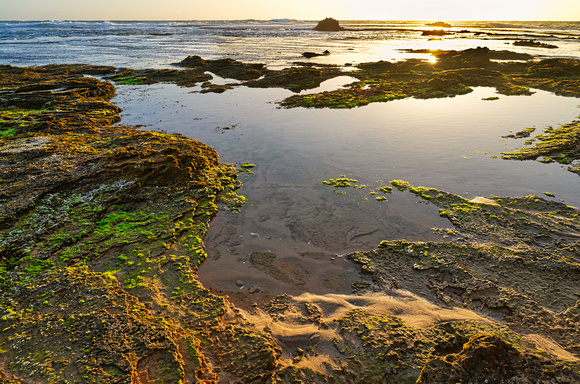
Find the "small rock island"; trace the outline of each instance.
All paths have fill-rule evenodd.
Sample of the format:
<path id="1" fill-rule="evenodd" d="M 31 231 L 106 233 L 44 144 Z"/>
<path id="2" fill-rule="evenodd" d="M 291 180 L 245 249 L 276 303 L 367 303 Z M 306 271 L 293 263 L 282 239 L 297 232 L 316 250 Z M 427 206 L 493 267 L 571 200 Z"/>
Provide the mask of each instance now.
<path id="1" fill-rule="evenodd" d="M 338 20 L 331 18 L 326 18 L 323 20 L 319 21 L 317 25 L 314 29 L 314 30 L 321 31 L 340 31 L 344 30 L 344 28 L 340 26 Z"/>

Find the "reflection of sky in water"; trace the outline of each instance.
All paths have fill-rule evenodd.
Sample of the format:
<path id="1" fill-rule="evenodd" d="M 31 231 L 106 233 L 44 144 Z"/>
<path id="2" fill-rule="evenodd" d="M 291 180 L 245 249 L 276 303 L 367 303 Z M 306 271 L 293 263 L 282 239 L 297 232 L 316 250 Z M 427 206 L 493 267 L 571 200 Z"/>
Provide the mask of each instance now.
<path id="1" fill-rule="evenodd" d="M 519 162 L 491 158 L 524 144 L 523 140 L 503 139 L 502 135 L 535 126 L 538 134 L 546 125 L 571 122 L 580 112 L 577 99 L 560 97 L 541 91 L 531 96 L 500 96 L 498 101 L 485 101 L 481 99 L 496 95 L 492 88 L 478 88 L 470 94 L 453 98 L 422 100 L 409 99 L 375 104 L 349 110 L 309 109 L 277 109 L 275 102 L 293 94 L 288 90 L 237 88 L 222 94 L 200 94 L 172 85 L 120 86 L 116 103 L 123 108 L 123 124 L 150 124 L 147 128 L 179 132 L 215 147 L 225 162 L 257 164 L 252 175 L 239 174 L 244 184 L 240 191 L 248 199 L 240 214 L 221 213 L 213 220 L 205 243 L 208 257 L 198 271 L 203 285 L 219 293 L 228 294 L 237 305 L 248 305 L 257 298 L 234 296 L 239 291 L 238 280 L 258 286 L 269 295 L 285 294 L 350 292 L 353 281 L 361 278 L 355 267 L 337 256 L 353 251 L 372 250 L 383 240 L 436 241 L 454 239 L 444 230 L 438 235 L 432 228 L 451 228 L 451 223 L 438 215 L 438 207 L 423 202 L 410 193 L 396 190 L 382 203 L 369 193 L 395 179 L 407 180 L 416 186 L 434 187 L 470 198 L 493 195 L 506 196 L 552 193 L 570 205 L 580 206 L 578 191 L 579 177 L 557 164 L 543 164 L 535 161 Z M 299 271 L 301 284 L 293 285 L 252 267 L 249 257 L 253 252 L 269 252 L 290 276 Z M 342 196 L 321 182 L 344 174 L 369 187 L 362 189 L 347 189 Z M 354 80 L 346 76 L 324 82 L 318 90 L 332 89 Z"/>
<path id="2" fill-rule="evenodd" d="M 350 110 L 277 109 L 274 102 L 290 95 L 289 91 L 277 89 L 250 89 L 242 87 L 219 95 L 200 95 L 171 85 L 143 88 L 122 88 L 116 102 L 125 109 L 123 123 L 150 123 L 150 128 L 181 132 L 216 148 L 224 161 L 233 162 L 249 161 L 257 164 L 259 172 L 267 172 L 267 183 L 295 183 L 314 187 L 321 181 L 344 173 L 367 183 L 381 180 L 404 179 L 418 185 L 434 187 L 467 196 L 486 195 L 541 195 L 548 191 L 576 206 L 580 206 L 580 197 L 577 193 L 578 176 L 567 171 L 559 164 L 542 164 L 538 162 L 507 161 L 492 157 L 523 145 L 524 140 L 502 139 L 502 135 L 535 126 L 539 134 L 546 126 L 569 122 L 577 118 L 580 112 L 577 99 L 560 97 L 541 91 L 531 96 L 502 96 L 496 101 L 481 100 L 495 94 L 492 88 L 479 88 L 470 94 L 453 98 L 426 100 L 411 99 L 375 104 Z M 214 128 L 237 124 L 235 129 L 217 132 Z"/>

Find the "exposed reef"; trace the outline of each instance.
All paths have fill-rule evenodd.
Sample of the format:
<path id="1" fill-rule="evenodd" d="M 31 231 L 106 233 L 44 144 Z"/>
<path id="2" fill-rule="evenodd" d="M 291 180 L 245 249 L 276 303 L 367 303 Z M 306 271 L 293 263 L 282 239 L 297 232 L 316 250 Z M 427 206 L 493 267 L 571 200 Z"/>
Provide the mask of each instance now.
<path id="1" fill-rule="evenodd" d="M 573 121 L 573 122 L 561 125 L 556 128 L 549 127 L 529 141 L 529 145 L 521 148 L 515 151 L 502 154 L 502 158 L 506 159 L 527 160 L 539 160 L 545 163 L 557 162 L 562 164 L 569 165 L 568 169 L 580 175 L 580 164 L 574 163 L 580 160 L 580 121 Z M 521 137 L 527 137 L 522 135 Z"/>
<path id="2" fill-rule="evenodd" d="M 141 70 L 136 70 L 124 69 L 106 77 L 106 79 L 111 80 L 118 84 L 129 84 L 133 85 L 146 84 L 152 84 L 162 82 L 174 83 L 181 86 L 190 87 L 196 86 L 199 82 L 205 82 L 214 78 L 211 75 L 206 73 L 201 67 L 196 67 L 192 69 L 182 70 L 172 70 L 168 69 L 162 70 L 155 70 L 151 69 Z"/>
<path id="3" fill-rule="evenodd" d="M 294 91 L 318 87 L 323 80 L 346 74 L 338 66 L 300 65 L 273 72 L 261 64 L 245 64 L 229 59 L 209 61 L 192 55 L 180 63 L 184 70 L 136 70 L 80 65 L 57 65 L 33 68 L 0 66 L 0 381 L 8 383 L 297 383 L 316 382 L 339 383 L 377 382 L 394 383 L 519 382 L 580 383 L 580 210 L 545 197 L 481 197 L 469 200 L 451 193 L 396 180 L 372 193 L 414 193 L 420 200 L 437 206 L 453 227 L 434 230 L 449 237 L 446 242 L 383 241 L 375 250 L 339 256 L 360 265 L 361 276 L 348 295 L 282 295 L 242 312 L 225 298 L 213 294 L 199 283 L 195 271 L 205 259 L 204 238 L 210 221 L 219 211 L 239 211 L 244 199 L 236 194 L 238 171 L 251 172 L 252 164 L 244 164 L 240 170 L 221 162 L 215 150 L 195 140 L 180 135 L 146 131 L 118 124 L 120 109 L 109 102 L 116 92 L 112 84 L 84 74 L 104 76 L 120 84 L 174 83 L 189 87 L 199 83 L 203 92 L 222 92 L 238 85 L 285 88 Z M 501 94 L 530 94 L 534 87 L 569 96 L 580 96 L 580 62 L 569 59 L 512 62 L 498 61 L 512 54 L 480 48 L 462 51 L 434 51 L 437 63 L 415 60 L 358 64 L 358 71 L 347 73 L 359 80 L 343 89 L 308 95 L 295 95 L 281 102 L 284 107 L 348 108 L 407 97 L 449 97 L 470 92 L 473 86 L 492 86 Z M 533 146 L 504 157 L 578 160 L 579 125 L 575 122 L 544 132 Z M 286 280 L 287 275 L 273 267 L 274 253 L 254 251 L 248 258 L 257 267 Z M 337 190 L 360 187 L 357 181 L 343 176 L 323 182 Z M 212 84 L 208 72 L 240 82 L 223 86 Z"/>
<path id="4" fill-rule="evenodd" d="M 269 72 L 269 70 L 265 68 L 265 64 L 247 64 L 235 60 L 229 59 L 205 60 L 198 56 L 189 56 L 178 63 L 173 64 L 181 67 L 192 68 L 199 71 L 208 71 L 224 78 L 240 80 L 250 80 L 259 78 Z"/>
<path id="5" fill-rule="evenodd" d="M 242 200 L 235 194 L 236 172 L 232 165 L 219 163 L 217 153 L 200 142 L 180 136 L 111 125 L 119 120 L 119 108 L 108 102 L 115 92 L 110 83 L 82 76 L 83 73 L 110 73 L 112 69 L 77 66 L 54 66 L 35 68 L 17 68 L 6 66 L 1 68 L 2 102 L 2 135 L 0 139 L 1 184 L 0 259 L 0 378 L 14 382 L 55 383 L 83 382 L 94 383 L 211 382 L 218 377 L 232 377 L 248 382 L 269 376 L 280 350 L 270 335 L 251 328 L 232 311 L 227 301 L 210 293 L 195 280 L 195 270 L 205 257 L 203 241 L 209 220 L 217 213 L 217 203 L 224 201 L 229 209 L 237 209 Z"/>
<path id="6" fill-rule="evenodd" d="M 424 51 L 420 53 L 431 53 L 437 60 L 436 64 L 414 58 L 398 62 L 385 62 L 363 63 L 356 66 L 361 70 L 348 74 L 361 80 L 341 89 L 314 94 L 292 96 L 279 103 L 282 107 L 337 108 L 351 108 L 375 102 L 383 102 L 410 97 L 423 98 L 451 97 L 471 92 L 473 86 L 495 87 L 498 93 L 506 95 L 525 95 L 531 93 L 530 88 L 537 88 L 568 96 L 580 97 L 580 61 L 572 59 L 547 59 L 539 61 L 528 60 L 531 56 L 505 51 L 493 51 L 482 47 L 460 51 Z M 519 60 L 517 61 L 493 61 L 495 60 Z"/>
<path id="7" fill-rule="evenodd" d="M 438 229 L 453 236 L 453 241 L 433 243 L 398 241 L 383 241 L 375 251 L 350 253 L 346 257 L 361 265 L 363 273 L 371 277 L 353 284 L 353 291 L 359 296 L 330 298 L 279 296 L 265 308 L 272 320 L 272 334 L 277 335 L 277 328 L 288 329 L 301 323 L 307 333 L 301 336 L 304 340 L 291 356 L 293 364 L 275 373 L 275 382 L 390 382 L 397 383 L 518 382 L 574 383 L 580 379 L 579 332 L 580 287 L 576 283 L 580 277 L 580 211 L 560 203 L 533 196 L 513 198 L 481 197 L 470 200 L 433 188 L 415 187 L 403 181 L 395 180 L 390 183 L 400 191 L 413 193 L 425 201 L 439 206 L 441 215 L 450 219 L 454 229 Z M 434 325 L 417 319 L 412 308 L 418 308 L 427 320 L 429 311 L 422 300 L 438 305 L 439 323 Z M 355 307 L 343 315 L 336 315 L 341 300 L 347 301 Z M 464 309 L 482 315 L 486 318 L 465 318 Z M 443 307 L 453 310 L 455 318 L 449 321 Z M 324 356 L 322 365 L 315 369 L 318 356 Z M 356 180 L 345 180 L 342 185 Z"/>
<path id="8" fill-rule="evenodd" d="M 558 48 L 558 46 L 551 44 L 543 43 L 538 41 L 532 40 L 518 40 L 513 43 L 514 46 L 538 47 L 541 48 L 554 49 Z"/>

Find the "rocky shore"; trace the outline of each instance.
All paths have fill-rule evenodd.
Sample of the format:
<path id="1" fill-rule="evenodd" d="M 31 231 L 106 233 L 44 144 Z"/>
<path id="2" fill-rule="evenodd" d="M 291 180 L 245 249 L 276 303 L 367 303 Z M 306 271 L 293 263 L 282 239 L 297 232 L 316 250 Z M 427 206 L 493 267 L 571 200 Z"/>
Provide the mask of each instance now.
<path id="1" fill-rule="evenodd" d="M 451 237 L 445 242 L 384 241 L 372 252 L 356 252 L 342 256 L 360 267 L 361 279 L 352 284 L 352 295 L 282 295 L 246 311 L 234 307 L 227 298 L 214 295 L 200 284 L 195 273 L 205 258 L 204 240 L 208 225 L 219 210 L 243 210 L 235 166 L 221 163 L 215 150 L 191 138 L 120 125 L 119 108 L 109 102 L 116 92 L 113 84 L 101 78 L 124 84 L 167 82 L 224 92 L 231 86 L 282 87 L 296 91 L 314 88 L 327 79 L 345 74 L 340 67 L 304 65 L 273 72 L 263 65 L 188 57 L 174 70 L 135 70 L 83 65 L 55 65 L 31 68 L 0 66 L 0 383 L 308 383 L 312 382 L 457 383 L 580 382 L 580 210 L 539 196 L 513 197 L 488 196 L 469 200 L 452 193 L 393 180 L 384 193 L 412 193 L 424 202 L 436 205 L 454 228 L 438 229 Z M 580 62 L 569 59 L 499 63 L 490 59 L 491 50 L 483 49 L 434 53 L 438 64 L 415 60 L 359 64 L 359 71 L 348 73 L 360 80 L 341 90 L 289 97 L 280 103 L 283 107 L 348 108 L 406 97 L 448 97 L 469 92 L 473 86 L 494 86 L 500 94 L 528 94 L 533 87 L 571 96 L 580 96 Z M 578 159 L 578 121 L 544 133 L 535 144 L 504 157 L 572 162 Z M 238 82 L 213 89 L 208 71 Z"/>

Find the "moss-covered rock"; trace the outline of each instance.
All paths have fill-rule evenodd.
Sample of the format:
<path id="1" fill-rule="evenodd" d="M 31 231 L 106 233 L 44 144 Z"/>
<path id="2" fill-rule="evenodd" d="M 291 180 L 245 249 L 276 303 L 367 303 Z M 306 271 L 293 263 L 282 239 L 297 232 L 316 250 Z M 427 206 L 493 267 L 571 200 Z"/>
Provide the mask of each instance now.
<path id="1" fill-rule="evenodd" d="M 101 383 L 175 383 L 211 381 L 223 376 L 242 381 L 264 381 L 278 361 L 279 349 L 271 337 L 235 315 L 225 322 L 224 315 L 231 311 L 229 303 L 204 289 L 195 278 L 195 271 L 205 257 L 203 240 L 210 220 L 217 212 L 220 200 L 227 204 L 223 208 L 236 210 L 243 200 L 235 195 L 237 173 L 233 166 L 220 163 L 215 149 L 183 136 L 139 130 L 131 127 L 110 125 L 119 120 L 120 109 L 108 102 L 115 92 L 110 83 L 82 76 L 82 66 L 51 66 L 31 69 L 2 67 L 3 95 L 1 112 L 4 127 L 11 131 L 0 138 L 1 189 L 0 250 L 0 377 L 36 383 L 96 382 Z"/>

